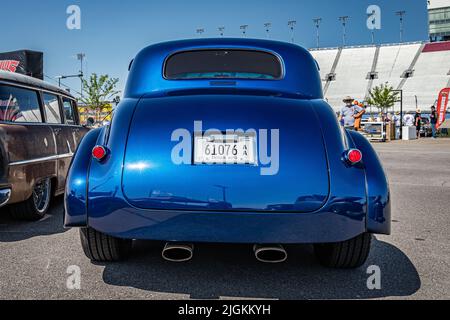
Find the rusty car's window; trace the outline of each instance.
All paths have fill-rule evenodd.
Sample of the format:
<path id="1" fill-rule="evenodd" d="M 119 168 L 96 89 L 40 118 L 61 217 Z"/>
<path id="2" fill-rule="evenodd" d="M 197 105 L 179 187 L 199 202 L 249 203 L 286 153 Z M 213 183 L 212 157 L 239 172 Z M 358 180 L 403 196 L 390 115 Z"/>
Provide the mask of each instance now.
<path id="1" fill-rule="evenodd" d="M 164 78 L 172 80 L 203 79 L 254 79 L 273 80 L 282 78 L 282 66 L 280 61 L 276 55 L 267 52 L 250 50 L 224 49 L 219 49 L 215 50 L 199 50 L 179 52 L 174 54 L 167 59 L 164 70 Z"/>
<path id="2" fill-rule="evenodd" d="M 0 121 L 24 123 L 38 123 L 42 122 L 42 117 L 40 109 L 38 96 L 36 91 L 0 84 Z"/>
<path id="3" fill-rule="evenodd" d="M 43 94 L 44 101 L 44 105 L 46 117 L 46 122 L 52 124 L 61 124 L 61 116 L 59 106 L 59 101 L 58 96 L 51 94 L 47 93 Z"/>
<path id="4" fill-rule="evenodd" d="M 69 99 L 63 97 L 62 99 L 63 101 L 63 107 L 65 122 L 66 124 L 75 125 L 76 123 L 76 119 L 73 102 Z"/>

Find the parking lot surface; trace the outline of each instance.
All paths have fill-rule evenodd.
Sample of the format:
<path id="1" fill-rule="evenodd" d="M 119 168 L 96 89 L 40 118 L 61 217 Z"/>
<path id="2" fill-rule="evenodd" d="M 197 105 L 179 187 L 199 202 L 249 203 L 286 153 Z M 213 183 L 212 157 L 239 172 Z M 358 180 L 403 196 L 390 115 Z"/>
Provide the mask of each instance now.
<path id="1" fill-rule="evenodd" d="M 355 270 L 334 270 L 321 267 L 314 258 L 311 245 L 287 246 L 289 257 L 286 263 L 270 265 L 257 262 L 253 255 L 251 245 L 222 245 L 202 244 L 196 245 L 194 258 L 191 262 L 177 264 L 164 261 L 161 257 L 162 243 L 140 241 L 135 243 L 131 260 L 122 263 L 93 264 L 84 256 L 80 244 L 78 230 L 67 230 L 62 227 L 63 215 L 62 197 L 54 200 L 50 214 L 43 220 L 31 223 L 20 223 L 10 220 L 4 214 L 0 215 L 0 299 L 232 299 L 238 298 L 269 299 L 450 299 L 450 163 L 450 139 L 435 140 L 424 139 L 417 141 L 399 141 L 374 145 L 378 152 L 389 177 L 392 194 L 392 211 L 393 227 L 391 236 L 376 236 L 372 244 L 372 250 L 366 266 Z M 381 271 L 381 290 L 371 290 L 367 289 L 367 268 L 372 265 L 379 266 Z M 81 290 L 70 290 L 67 286 L 67 280 L 74 267 L 81 271 Z"/>

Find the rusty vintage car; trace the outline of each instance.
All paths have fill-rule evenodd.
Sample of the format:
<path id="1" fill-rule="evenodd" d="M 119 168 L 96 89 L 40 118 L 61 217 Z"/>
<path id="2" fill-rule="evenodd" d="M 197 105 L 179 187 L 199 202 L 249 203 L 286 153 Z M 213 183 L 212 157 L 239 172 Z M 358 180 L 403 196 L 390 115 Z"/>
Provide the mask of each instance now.
<path id="1" fill-rule="evenodd" d="M 47 212 L 52 196 L 64 193 L 66 178 L 72 157 L 83 136 L 87 133 L 88 129 L 80 125 L 78 112 L 75 98 L 64 90 L 37 79 L 13 73 L 0 71 L 0 213 L 10 212 L 13 217 L 19 219 L 36 220 L 42 218 Z"/>

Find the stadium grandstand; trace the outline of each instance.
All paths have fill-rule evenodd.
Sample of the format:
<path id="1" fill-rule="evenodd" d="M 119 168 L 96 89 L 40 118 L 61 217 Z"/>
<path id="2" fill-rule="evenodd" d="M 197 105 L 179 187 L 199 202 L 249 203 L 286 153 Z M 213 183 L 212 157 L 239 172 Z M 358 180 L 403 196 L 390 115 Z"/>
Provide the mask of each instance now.
<path id="1" fill-rule="evenodd" d="M 310 49 L 310 51 L 319 64 L 324 94 L 329 103 L 338 111 L 342 105 L 342 97 L 349 95 L 360 101 L 367 100 L 370 90 L 376 86 L 387 83 L 396 90 L 402 90 L 404 111 L 412 111 L 418 107 L 425 110 L 435 103 L 441 89 L 450 86 L 450 0 L 429 0 L 428 4 L 429 22 L 429 37 L 431 41 L 347 47 Z M 399 111 L 399 105 L 395 107 Z"/>
<path id="2" fill-rule="evenodd" d="M 443 88 L 450 86 L 450 41 L 430 43 L 420 42 L 414 43 L 392 44 L 373 46 L 365 46 L 338 48 L 313 49 L 310 51 L 319 64 L 325 98 L 337 111 L 342 105 L 342 97 L 349 95 L 360 101 L 366 101 L 370 90 L 374 87 L 384 83 L 391 85 L 394 89 L 403 91 L 403 110 L 408 111 L 414 110 L 418 107 L 427 108 L 436 102 L 439 92 Z"/>

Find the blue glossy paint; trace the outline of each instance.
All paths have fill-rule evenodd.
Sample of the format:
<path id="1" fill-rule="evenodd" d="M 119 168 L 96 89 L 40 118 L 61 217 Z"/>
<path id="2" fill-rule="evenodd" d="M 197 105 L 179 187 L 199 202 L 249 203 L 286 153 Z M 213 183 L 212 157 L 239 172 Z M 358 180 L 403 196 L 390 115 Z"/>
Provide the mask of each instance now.
<path id="1" fill-rule="evenodd" d="M 133 205 L 141 208 L 207 210 L 212 208 L 257 211 L 272 211 L 276 208 L 281 211 L 310 212 L 319 209 L 328 197 L 329 189 L 328 168 L 321 130 L 311 103 L 306 100 L 230 94 L 210 95 L 196 95 L 142 99 L 136 108 L 129 134 L 125 157 L 122 186 L 126 198 Z M 262 164 L 257 166 L 245 165 L 193 165 L 192 161 L 187 165 L 176 165 L 171 161 L 172 149 L 178 142 L 171 142 L 171 133 L 178 128 L 186 128 L 194 137 L 194 124 L 195 120 L 202 120 L 203 130 L 215 129 L 224 132 L 229 129 L 275 129 L 279 130 L 279 165 L 273 161 L 273 166 L 280 167 L 276 175 L 261 175 Z M 219 186 L 227 186 L 225 199 Z M 271 140 L 258 135 L 260 143 Z"/>
<path id="2" fill-rule="evenodd" d="M 307 50 L 295 45 L 281 42 L 251 39 L 240 39 L 220 38 L 218 39 L 198 39 L 169 42 L 153 45 L 142 50 L 133 61 L 125 91 L 125 97 L 139 98 L 146 94 L 153 93 L 160 93 L 165 91 L 193 89 L 201 89 L 213 87 L 231 87 L 243 89 L 266 90 L 309 98 L 323 98 L 320 79 L 316 62 Z M 233 81 L 227 80 L 204 80 L 200 79 L 190 80 L 164 80 L 163 75 L 163 68 L 165 60 L 171 55 L 180 51 L 204 49 L 218 49 L 216 48 L 262 50 L 276 54 L 281 60 L 284 71 L 284 76 L 282 80 L 237 80 Z"/>
<path id="3" fill-rule="evenodd" d="M 68 182 L 66 200 L 66 226 L 89 226 L 101 232 L 122 238 L 176 241 L 249 243 L 302 243 L 335 242 L 350 239 L 364 232 L 388 233 L 390 220 L 389 189 L 378 158 L 366 140 L 357 135 L 342 132 L 332 109 L 322 98 L 321 86 L 316 64 L 307 51 L 294 45 L 262 40 L 232 39 L 210 39 L 172 42 L 149 47 L 140 52 L 132 65 L 125 98 L 118 107 L 110 127 L 103 130 L 96 138 L 88 136 L 77 152 Z M 171 132 L 178 128 L 193 130 L 195 120 L 201 120 L 205 129 L 280 129 L 280 165 L 278 175 L 260 176 L 259 166 L 231 165 L 198 166 L 191 163 L 176 166 L 171 159 L 171 152 L 175 142 L 171 141 Z M 246 48 L 270 51 L 279 56 L 285 68 L 285 78 L 278 81 L 256 80 L 229 80 L 225 81 L 185 80 L 167 81 L 162 76 L 163 64 L 166 57 L 174 52 L 199 48 Z M 348 148 L 361 148 L 364 158 L 361 164 L 352 167 L 342 158 Z M 88 155 L 95 144 L 102 144 L 111 151 L 103 162 L 89 161 Z M 221 192 L 214 185 L 228 186 L 226 201 L 221 201 Z M 152 197 L 154 193 L 167 195 L 164 199 Z M 76 184 L 80 177 L 86 179 L 80 184 Z"/>
<path id="4" fill-rule="evenodd" d="M 365 169 L 367 185 L 368 205 L 368 215 L 367 228 L 369 232 L 383 234 L 390 234 L 391 230 L 390 194 L 389 185 L 386 175 L 376 152 L 371 145 L 368 140 L 364 138 L 361 134 L 354 132 L 349 132 L 357 148 L 361 150 L 364 156 Z"/>
<path id="5" fill-rule="evenodd" d="M 95 145 L 102 130 L 99 128 L 88 132 L 79 145 L 77 151 L 72 159 L 71 169 L 67 177 L 65 197 L 65 212 L 71 213 L 65 215 L 65 226 L 78 227 L 86 226 L 87 222 L 87 201 L 88 179 L 89 169 L 92 157 L 92 149 Z"/>

